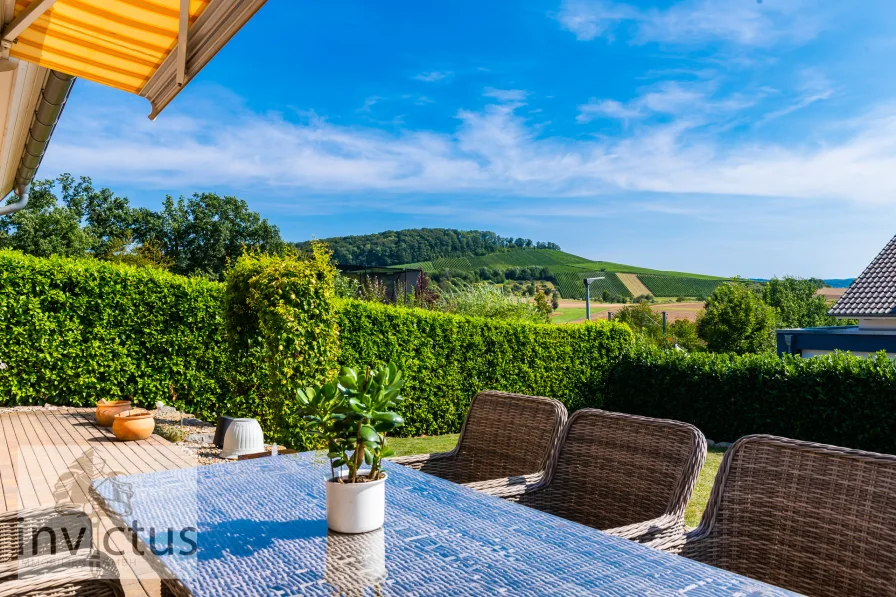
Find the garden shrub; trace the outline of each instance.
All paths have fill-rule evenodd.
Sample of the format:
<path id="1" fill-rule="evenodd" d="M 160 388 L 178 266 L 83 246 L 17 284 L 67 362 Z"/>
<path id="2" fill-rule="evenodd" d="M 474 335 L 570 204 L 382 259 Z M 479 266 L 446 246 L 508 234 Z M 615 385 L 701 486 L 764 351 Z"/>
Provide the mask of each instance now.
<path id="1" fill-rule="evenodd" d="M 896 365 L 884 355 L 864 359 L 843 353 L 806 359 L 789 355 L 782 358 L 769 353 L 747 355 L 696 353 L 639 348 L 620 361 L 609 376 L 605 405 L 610 410 L 690 422 L 715 441 L 733 441 L 747 434 L 762 433 L 896 454 Z"/>
<path id="2" fill-rule="evenodd" d="M 335 270 L 328 249 L 314 242 L 308 255 L 271 256 L 262 254 L 243 254 L 227 274 L 224 307 L 228 340 L 235 362 L 245 362 L 248 366 L 254 359 L 262 367 L 256 371 L 253 382 L 240 390 L 253 397 L 266 431 L 282 443 L 293 444 L 301 442 L 298 423 L 291 414 L 297 389 L 329 381 L 336 374 L 339 343 L 335 298 Z"/>
<path id="3" fill-rule="evenodd" d="M 116 399 L 131 397 L 137 405 L 148 406 L 176 395 L 178 402 L 194 404 L 198 411 L 211 410 L 226 392 L 224 376 L 229 367 L 220 314 L 223 286 L 196 278 L 186 278 L 156 269 L 114 264 L 94 259 L 38 258 L 11 251 L 0 251 L 0 363 L 0 405 L 45 404 L 93 406 L 99 398 Z"/>
<path id="4" fill-rule="evenodd" d="M 364 366 L 379 362 L 395 362 L 402 370 L 407 381 L 403 393 L 406 399 L 400 410 L 406 421 L 401 435 L 439 434 L 458 431 L 473 397 L 479 390 L 492 389 L 558 398 L 571 410 L 583 407 L 601 407 L 607 371 L 630 349 L 634 337 L 628 327 L 618 323 L 604 321 L 578 325 L 562 326 L 487 319 L 353 301 L 344 301 L 339 312 L 342 364 Z"/>

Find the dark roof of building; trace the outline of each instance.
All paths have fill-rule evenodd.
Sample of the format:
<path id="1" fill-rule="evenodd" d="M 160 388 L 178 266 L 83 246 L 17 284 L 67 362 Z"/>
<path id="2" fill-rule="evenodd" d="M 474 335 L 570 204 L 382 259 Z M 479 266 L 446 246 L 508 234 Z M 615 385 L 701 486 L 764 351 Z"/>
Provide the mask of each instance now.
<path id="1" fill-rule="evenodd" d="M 841 317 L 885 316 L 896 316 L 896 237 L 894 237 L 844 293 L 829 311 L 830 315 Z"/>

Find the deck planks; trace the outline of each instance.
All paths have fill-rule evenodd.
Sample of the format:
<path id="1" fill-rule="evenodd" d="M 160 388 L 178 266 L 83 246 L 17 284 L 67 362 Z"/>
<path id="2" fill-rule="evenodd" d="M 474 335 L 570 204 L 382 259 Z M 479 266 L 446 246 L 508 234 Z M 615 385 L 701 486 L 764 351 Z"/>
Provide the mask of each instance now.
<path id="1" fill-rule="evenodd" d="M 122 551 L 129 547 L 128 537 L 119 532 L 110 532 L 116 526 L 106 515 L 94 510 L 90 504 L 91 481 L 99 478 L 161 471 L 196 466 L 196 461 L 178 447 L 155 435 L 142 442 L 118 442 L 109 429 L 96 426 L 92 409 L 58 408 L 0 414 L 0 512 L 60 504 L 74 505 L 96 513 L 95 546 L 105 549 L 100 536 L 109 534 L 111 548 Z M 156 597 L 159 593 L 158 578 L 146 561 L 136 557 L 128 550 L 127 557 L 113 556 L 120 570 L 127 597 Z"/>

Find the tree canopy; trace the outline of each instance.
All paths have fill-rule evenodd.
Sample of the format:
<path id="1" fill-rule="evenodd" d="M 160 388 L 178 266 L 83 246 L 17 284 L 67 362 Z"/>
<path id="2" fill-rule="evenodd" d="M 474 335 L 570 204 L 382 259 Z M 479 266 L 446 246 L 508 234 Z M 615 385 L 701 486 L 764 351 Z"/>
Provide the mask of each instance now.
<path id="1" fill-rule="evenodd" d="M 830 326 L 838 324 L 834 317 L 828 315 L 829 305 L 823 296 L 817 295 L 816 291 L 824 286 L 824 281 L 814 278 L 804 279 L 792 277 L 785 277 L 781 279 L 773 278 L 764 285 L 762 295 L 764 302 L 777 310 L 777 328 L 788 328 Z"/>
<path id="2" fill-rule="evenodd" d="M 697 318 L 697 332 L 700 338 L 706 342 L 708 350 L 715 352 L 729 352 L 741 354 L 771 350 L 774 345 L 774 332 L 776 324 L 776 309 L 765 303 L 759 293 L 742 282 L 718 285 L 705 304 L 705 309 Z"/>
<path id="3" fill-rule="evenodd" d="M 560 246 L 551 242 L 534 242 L 530 239 L 506 237 L 487 231 L 465 231 L 441 228 L 421 228 L 362 235 L 347 236 L 322 239 L 331 250 L 337 263 L 348 265 L 386 266 L 397 265 L 463 255 L 482 255 L 515 248 L 539 248 L 560 250 Z M 308 242 L 298 244 L 298 248 L 307 248 Z"/>
<path id="4" fill-rule="evenodd" d="M 197 193 L 188 198 L 165 197 L 161 211 L 131 206 L 127 197 L 116 196 L 109 188 L 96 189 L 89 177 L 75 178 L 67 173 L 55 179 L 33 182 L 30 202 L 24 210 L 0 218 L 0 248 L 14 249 L 36 256 L 92 256 L 103 259 L 161 266 L 183 275 L 199 275 L 213 279 L 220 278 L 229 260 L 234 260 L 248 248 L 267 252 L 280 252 L 284 246 L 278 228 L 249 208 L 246 202 L 235 197 L 206 193 Z"/>

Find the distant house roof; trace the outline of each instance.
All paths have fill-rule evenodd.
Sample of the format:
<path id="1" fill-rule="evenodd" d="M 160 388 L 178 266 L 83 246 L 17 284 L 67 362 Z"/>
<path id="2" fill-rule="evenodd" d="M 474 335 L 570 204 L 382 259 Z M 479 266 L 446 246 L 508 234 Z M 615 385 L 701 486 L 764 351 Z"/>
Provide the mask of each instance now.
<path id="1" fill-rule="evenodd" d="M 887 316 L 896 317 L 896 237 L 894 237 L 869 265 L 840 298 L 829 311 L 830 315 L 841 317 Z"/>

